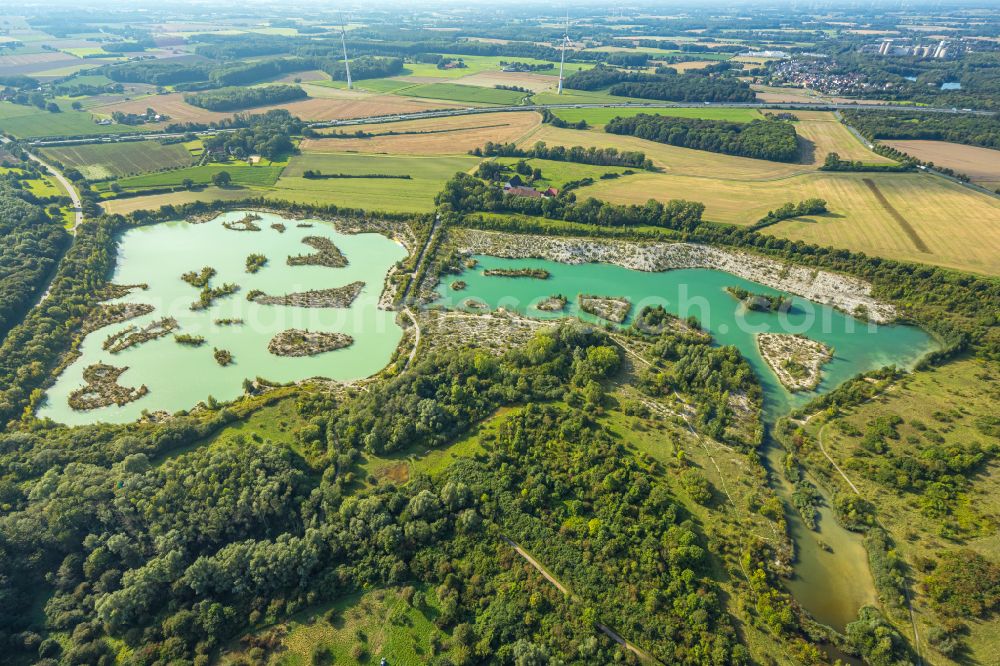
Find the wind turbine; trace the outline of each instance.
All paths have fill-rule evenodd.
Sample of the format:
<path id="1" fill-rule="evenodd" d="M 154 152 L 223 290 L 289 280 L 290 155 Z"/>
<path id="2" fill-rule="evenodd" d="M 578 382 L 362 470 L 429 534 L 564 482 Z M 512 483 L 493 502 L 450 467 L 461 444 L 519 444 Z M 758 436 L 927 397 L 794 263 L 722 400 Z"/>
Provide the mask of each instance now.
<path id="1" fill-rule="evenodd" d="M 346 28 L 342 15 L 342 27 L 341 34 L 343 53 L 346 76 L 347 86 L 348 90 L 353 88 L 346 46 Z"/>
<path id="2" fill-rule="evenodd" d="M 561 51 L 559 75 L 557 94 L 561 95 L 563 90 L 563 78 L 564 72 L 565 52 L 568 45 L 570 45 L 570 39 L 568 35 L 569 23 L 568 13 L 567 11 L 566 20 L 566 26 L 564 35 L 561 46 Z"/>

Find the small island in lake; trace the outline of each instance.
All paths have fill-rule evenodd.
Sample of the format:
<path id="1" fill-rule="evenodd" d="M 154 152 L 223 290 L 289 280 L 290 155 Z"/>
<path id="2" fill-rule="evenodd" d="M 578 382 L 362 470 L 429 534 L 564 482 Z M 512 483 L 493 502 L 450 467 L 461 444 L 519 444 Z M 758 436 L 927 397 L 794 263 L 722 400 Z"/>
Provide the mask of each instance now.
<path id="1" fill-rule="evenodd" d="M 308 236 L 302 239 L 303 243 L 314 248 L 318 251 L 312 254 L 291 256 L 287 257 L 287 264 L 291 266 L 302 266 L 306 265 L 336 268 L 348 266 L 348 261 L 338 247 L 328 238 L 316 236 Z"/>
<path id="2" fill-rule="evenodd" d="M 455 291 L 459 291 L 464 290 L 467 286 L 466 282 L 461 280 L 457 280 L 451 283 L 450 288 Z"/>
<path id="3" fill-rule="evenodd" d="M 190 334 L 175 334 L 174 336 L 175 342 L 183 345 L 197 347 L 203 345 L 206 341 L 204 337 Z"/>
<path id="4" fill-rule="evenodd" d="M 350 306 L 364 288 L 365 283 L 361 281 L 356 281 L 342 287 L 294 293 L 278 296 L 268 295 L 259 290 L 253 290 L 247 294 L 247 299 L 252 302 L 264 305 L 280 305 L 313 308 L 345 308 Z"/>
<path id="5" fill-rule="evenodd" d="M 245 262 L 246 272 L 253 274 L 258 272 L 268 261 L 267 257 L 263 254 L 253 253 L 248 256 Z"/>
<path id="6" fill-rule="evenodd" d="M 314 332 L 298 329 L 289 329 L 279 333 L 272 338 L 268 345 L 268 352 L 278 356 L 293 357 L 312 356 L 322 353 L 348 347 L 353 344 L 354 340 L 350 335 L 328 332 Z"/>
<path id="7" fill-rule="evenodd" d="M 200 289 L 206 287 L 211 279 L 217 274 L 216 268 L 205 266 L 198 272 L 192 270 L 181 275 L 181 279 L 193 287 Z"/>
<path id="8" fill-rule="evenodd" d="M 165 317 L 161 319 L 151 322 L 141 329 L 133 325 L 108 336 L 102 344 L 101 348 L 114 354 L 134 346 L 165 336 L 178 327 L 178 322 L 173 317 Z"/>
<path id="9" fill-rule="evenodd" d="M 761 333 L 756 336 L 758 348 L 762 356 L 784 387 L 793 392 L 813 390 L 819 385 L 821 378 L 821 367 L 832 359 L 832 349 L 823 343 L 795 334 Z"/>
<path id="10" fill-rule="evenodd" d="M 224 367 L 230 365 L 234 361 L 232 353 L 225 349 L 214 348 L 213 351 L 214 358 L 219 365 Z"/>
<path id="11" fill-rule="evenodd" d="M 750 310 L 765 312 L 787 312 L 791 309 L 792 301 L 790 297 L 779 295 L 758 294 L 737 286 L 730 286 L 725 289 L 730 295 L 739 300 Z"/>
<path id="12" fill-rule="evenodd" d="M 581 310 L 600 318 L 617 323 L 621 323 L 625 321 L 632 307 L 631 302 L 625 297 L 610 297 L 579 294 L 578 299 Z"/>
<path id="13" fill-rule="evenodd" d="M 538 303 L 535 307 L 537 310 L 545 312 L 559 312 L 564 309 L 568 301 L 566 297 L 561 294 L 557 294 L 546 298 Z"/>
<path id="14" fill-rule="evenodd" d="M 249 213 L 240 219 L 232 222 L 224 221 L 223 226 L 228 229 L 235 231 L 259 231 L 262 229 L 254 223 L 262 219 L 260 215 L 253 213 Z"/>
<path id="15" fill-rule="evenodd" d="M 71 392 L 68 397 L 68 402 L 71 408 L 78 411 L 84 411 L 114 405 L 122 406 L 139 399 L 149 392 L 145 385 L 138 387 L 124 387 L 116 383 L 118 379 L 129 367 L 117 367 L 101 363 L 96 363 L 84 369 L 83 376 L 86 385 Z"/>
<path id="16" fill-rule="evenodd" d="M 512 277 L 519 278 L 524 277 L 536 279 L 549 279 L 550 273 L 543 269 L 529 268 L 523 269 L 486 269 L 483 273 L 484 276 L 504 277 Z"/>

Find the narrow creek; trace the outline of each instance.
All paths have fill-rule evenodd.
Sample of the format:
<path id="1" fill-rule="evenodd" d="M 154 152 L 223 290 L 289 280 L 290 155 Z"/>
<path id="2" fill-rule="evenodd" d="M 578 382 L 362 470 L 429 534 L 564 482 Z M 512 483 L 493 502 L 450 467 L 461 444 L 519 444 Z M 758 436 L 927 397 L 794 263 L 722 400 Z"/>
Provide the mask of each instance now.
<path id="1" fill-rule="evenodd" d="M 756 293 L 776 295 L 781 292 L 722 271 L 689 268 L 652 274 L 608 264 L 565 264 L 546 260 L 501 258 L 477 255 L 475 266 L 445 280 L 438 286 L 439 304 L 449 308 L 475 310 L 504 308 L 532 318 L 557 319 L 570 315 L 599 324 L 604 322 L 578 309 L 578 294 L 624 297 L 631 301 L 633 314 L 645 307 L 659 305 L 682 318 L 694 315 L 719 345 L 735 345 L 754 369 L 763 387 L 765 432 L 769 432 L 778 418 L 861 372 L 891 365 L 908 368 L 936 346 L 932 338 L 919 328 L 900 325 L 869 325 L 826 306 L 793 296 L 790 313 L 749 311 L 724 291 L 727 286 L 738 286 Z M 861 536 L 844 529 L 834 519 L 829 498 L 825 497 L 815 531 L 808 528 L 790 502 L 792 487 L 782 472 L 783 448 L 768 436 L 763 449 L 764 462 L 771 472 L 773 487 L 785 504 L 786 517 L 796 549 L 795 575 L 787 586 L 801 605 L 816 619 L 841 631 L 863 605 L 875 603 L 877 598 Z M 834 350 L 833 359 L 823 367 L 823 379 L 815 391 L 791 393 L 781 385 L 757 350 L 756 333 L 797 333 L 826 344 Z M 492 269 L 514 270 L 531 268 L 546 270 L 548 279 L 488 276 L 483 272 Z M 537 310 L 538 303 L 558 293 L 567 298 L 567 305 L 561 313 Z M 457 281 L 466 283 L 463 289 L 455 290 L 451 285 Z"/>

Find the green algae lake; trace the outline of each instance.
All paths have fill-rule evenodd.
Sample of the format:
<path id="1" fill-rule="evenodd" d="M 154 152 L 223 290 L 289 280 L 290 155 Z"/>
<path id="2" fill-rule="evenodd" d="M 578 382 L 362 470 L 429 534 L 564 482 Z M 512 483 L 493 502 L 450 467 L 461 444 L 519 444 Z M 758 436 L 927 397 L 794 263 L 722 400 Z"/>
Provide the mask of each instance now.
<path id="1" fill-rule="evenodd" d="M 608 323 L 579 309 L 578 294 L 628 298 L 633 316 L 644 307 L 660 305 L 680 318 L 696 317 L 719 345 L 734 345 L 752 365 L 763 387 L 765 422 L 769 426 L 792 409 L 837 386 L 858 373 L 890 365 L 909 369 L 924 355 L 938 346 L 926 332 L 914 326 L 868 324 L 823 305 L 793 296 L 791 309 L 787 313 L 751 311 L 724 290 L 732 285 L 760 294 L 778 295 L 782 292 L 721 271 L 705 269 L 684 269 L 650 273 L 602 263 L 568 264 L 536 259 L 509 259 L 475 254 L 476 265 L 446 279 L 438 286 L 439 305 L 472 311 L 502 308 L 533 318 L 554 319 L 573 315 L 602 326 Z M 791 488 L 780 472 L 782 450 L 772 442 L 763 450 L 777 490 L 786 500 L 786 517 L 796 550 L 795 578 L 787 583 L 793 594 L 815 618 L 840 630 L 856 618 L 859 607 L 878 601 L 861 536 L 848 531 L 835 522 L 830 508 L 822 505 L 816 531 L 808 529 L 797 512 L 787 506 Z M 823 366 L 822 379 L 816 390 L 792 393 L 783 387 L 758 351 L 755 336 L 759 333 L 797 333 L 826 344 L 834 350 L 833 359 Z M 485 271 L 513 271 L 537 268 L 548 272 L 548 279 L 483 275 Z M 568 300 L 564 310 L 555 312 L 538 310 L 538 304 L 559 293 Z M 459 292 L 450 287 L 455 280 L 466 284 Z"/>
<path id="2" fill-rule="evenodd" d="M 234 211 L 202 223 L 176 221 L 135 228 L 122 235 L 112 282 L 119 285 L 148 284 L 148 289 L 137 289 L 113 302 L 152 304 L 153 312 L 87 334 L 80 348 L 81 357 L 66 369 L 49 390 L 37 416 L 72 425 L 100 422 L 128 422 L 139 418 L 144 410 L 173 412 L 190 408 L 211 396 L 223 402 L 243 395 L 243 380 L 261 377 L 274 382 L 290 382 L 318 376 L 347 381 L 369 376 L 384 368 L 403 335 L 393 312 L 376 308 L 390 267 L 407 255 L 405 248 L 380 233 L 340 234 L 327 221 L 286 219 L 273 214 L 259 213 L 258 231 L 238 231 L 222 225 L 239 221 L 248 211 Z M 128 368 L 117 381 L 124 386 L 148 386 L 148 394 L 132 402 L 83 411 L 71 409 L 68 396 L 83 384 L 83 369 L 96 363 Z M 277 333 L 291 328 L 350 334 L 354 340 L 350 347 L 312 356 L 294 357 L 278 356 L 268 352 L 268 343 Z M 358 281 L 365 283 L 356 299 L 346 308 L 265 305 L 247 301 L 247 294 L 256 289 L 272 296 L 342 287 Z M 180 344 L 170 334 L 114 353 L 101 348 L 107 336 L 132 326 L 141 327 L 165 317 L 173 317 L 180 326 L 172 333 L 203 337 L 206 342 L 196 347 Z M 192 310 L 190 305 L 199 299 L 199 289 L 181 279 L 182 274 L 205 267 L 216 269 L 211 286 L 234 283 L 241 288 L 236 293 L 218 298 L 206 309 Z M 348 266 L 288 265 L 287 258 L 316 252 L 302 240 L 308 237 L 329 238 L 346 257 Z M 247 273 L 247 259 L 251 254 L 264 254 L 268 262 L 255 273 Z M 231 351 L 234 363 L 223 367 L 213 359 L 213 348 Z M 242 319 L 242 325 L 217 325 L 219 319 Z M 270 226 L 274 224 L 284 224 L 284 232 Z"/>
<path id="3" fill-rule="evenodd" d="M 403 335 L 393 313 L 377 307 L 389 268 L 406 256 L 405 248 L 379 233 L 341 234 L 329 223 L 316 220 L 292 220 L 261 212 L 255 232 L 232 228 L 248 211 L 233 211 L 203 223 L 175 221 L 131 229 L 121 236 L 112 282 L 119 285 L 148 284 L 110 303 L 148 304 L 153 310 L 139 317 L 99 328 L 83 338 L 79 358 L 67 367 L 48 391 L 37 415 L 71 425 L 134 421 L 145 412 L 188 410 L 210 396 L 225 402 L 242 395 L 245 378 L 288 382 L 320 377 L 346 381 L 372 376 L 387 364 Z M 750 363 L 763 385 L 766 424 L 858 373 L 892 364 L 908 368 L 937 344 L 918 327 L 863 323 L 830 307 L 795 297 L 788 312 L 764 312 L 748 309 L 724 290 L 734 285 L 759 294 L 779 295 L 778 291 L 720 270 L 686 269 L 650 273 L 602 263 L 568 264 L 536 259 L 508 259 L 476 255 L 477 264 L 439 284 L 437 305 L 471 311 L 502 308 L 530 317 L 553 320 L 572 315 L 599 325 L 607 323 L 579 309 L 578 294 L 627 298 L 633 315 L 647 305 L 660 305 L 682 318 L 694 315 L 719 345 L 735 345 Z M 876 602 L 874 588 L 860 537 L 837 526 L 828 507 L 822 507 L 817 531 L 808 530 L 795 511 L 785 511 L 797 551 L 796 578 L 788 583 L 794 595 L 817 619 L 839 629 L 854 618 L 860 605 Z M 814 391 L 791 393 L 782 386 L 757 350 L 756 333 L 797 333 L 832 347 L 834 358 L 823 366 L 822 380 Z M 69 396 L 84 384 L 84 370 L 100 363 L 126 369 L 117 381 L 124 387 L 148 386 L 148 393 L 129 403 L 84 410 L 70 408 Z M 311 356 L 278 356 L 268 351 L 269 340 L 288 328 L 351 335 L 353 345 Z M 252 302 L 246 296 L 255 290 L 276 296 L 342 287 L 359 282 L 365 284 L 348 307 L 303 307 Z M 178 327 L 169 334 L 114 352 L 104 349 L 108 337 L 134 326 L 140 328 L 165 317 L 175 318 Z M 319 236 L 333 243 L 347 259 L 347 266 L 289 265 L 288 258 L 315 252 L 304 240 Z M 180 277 L 207 267 L 215 270 L 208 286 L 238 285 L 239 291 L 218 297 L 203 309 L 191 309 L 201 290 Z M 486 270 L 513 271 L 544 269 L 547 279 L 483 274 Z M 566 308 L 557 312 L 539 310 L 536 305 L 555 294 L 566 295 Z M 780 469 L 780 448 L 769 444 L 764 451 L 770 469 Z M 215 348 L 231 351 L 234 363 L 222 366 L 212 357 Z M 255 273 L 247 270 L 250 255 L 264 255 L 268 261 Z M 205 339 L 199 347 L 177 343 L 174 334 Z M 789 489 L 781 474 L 774 474 L 776 490 L 787 499 Z M 460 292 L 450 288 L 455 280 L 466 283 Z M 237 326 L 218 323 L 226 319 L 242 320 Z"/>

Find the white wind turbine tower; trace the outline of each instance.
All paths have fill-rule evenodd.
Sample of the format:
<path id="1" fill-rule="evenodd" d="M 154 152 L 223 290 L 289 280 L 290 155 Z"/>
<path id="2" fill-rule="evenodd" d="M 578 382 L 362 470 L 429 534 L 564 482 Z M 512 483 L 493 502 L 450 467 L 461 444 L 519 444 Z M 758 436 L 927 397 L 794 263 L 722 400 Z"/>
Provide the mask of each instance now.
<path id="1" fill-rule="evenodd" d="M 566 47 L 570 44 L 570 39 L 568 35 L 569 23 L 568 13 L 567 12 L 566 21 L 566 27 L 561 47 L 561 52 L 559 76 L 557 94 L 562 94 L 563 88 L 563 80 L 565 56 Z"/>
<path id="2" fill-rule="evenodd" d="M 346 76 L 347 88 L 352 90 L 352 82 L 348 58 L 346 46 L 346 28 L 342 15 L 342 27 L 341 34 L 343 53 Z"/>

